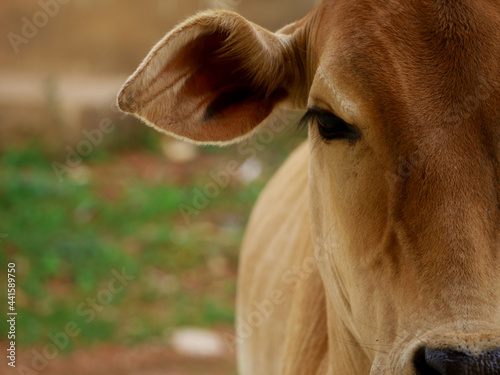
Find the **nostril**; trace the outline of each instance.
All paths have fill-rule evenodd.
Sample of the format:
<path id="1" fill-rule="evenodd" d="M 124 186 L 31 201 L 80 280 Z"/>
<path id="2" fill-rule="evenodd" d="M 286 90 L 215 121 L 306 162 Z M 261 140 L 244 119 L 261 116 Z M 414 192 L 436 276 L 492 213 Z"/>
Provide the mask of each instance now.
<path id="1" fill-rule="evenodd" d="M 458 351 L 424 348 L 420 348 L 416 353 L 414 359 L 414 365 L 418 375 L 459 375 L 463 374 L 472 375 L 500 375 L 500 350 L 490 351 L 478 356 L 474 356 Z"/>
<path id="2" fill-rule="evenodd" d="M 441 373 L 434 368 L 430 366 L 426 359 L 426 348 L 422 346 L 416 353 L 414 357 L 414 365 L 416 370 L 416 374 L 419 375 L 440 375 Z"/>

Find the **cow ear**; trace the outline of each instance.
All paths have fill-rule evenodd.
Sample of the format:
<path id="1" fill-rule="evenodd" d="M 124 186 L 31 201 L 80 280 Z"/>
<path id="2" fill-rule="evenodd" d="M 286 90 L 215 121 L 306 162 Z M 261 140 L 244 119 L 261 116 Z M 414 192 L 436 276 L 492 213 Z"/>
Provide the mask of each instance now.
<path id="1" fill-rule="evenodd" d="M 118 103 L 121 110 L 135 115 L 162 132 L 200 143 L 230 143 L 246 136 L 259 126 L 278 116 L 281 108 L 297 108 L 302 100 L 297 100 L 297 89 L 302 73 L 299 68 L 304 65 L 297 61 L 300 51 L 293 36 L 270 32 L 246 20 L 235 13 L 223 11 L 203 13 L 188 20 L 166 35 L 152 50 L 137 70 L 127 81 L 119 94 Z"/>

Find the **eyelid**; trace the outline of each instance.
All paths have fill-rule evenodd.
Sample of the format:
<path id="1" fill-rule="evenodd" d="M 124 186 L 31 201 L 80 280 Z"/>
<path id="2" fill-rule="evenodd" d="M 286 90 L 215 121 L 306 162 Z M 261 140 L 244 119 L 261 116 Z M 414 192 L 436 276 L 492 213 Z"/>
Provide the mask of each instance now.
<path id="1" fill-rule="evenodd" d="M 326 116 L 322 119 L 328 118 L 332 120 L 337 121 L 345 125 L 346 129 L 336 130 L 340 132 L 336 134 L 344 134 L 344 136 L 329 138 L 325 136 L 321 137 L 327 141 L 334 139 L 350 139 L 352 140 L 361 138 L 361 132 L 357 126 L 349 123 L 344 120 L 339 116 L 332 112 L 316 106 L 312 106 L 308 108 L 306 113 L 299 122 L 299 127 L 304 128 L 308 126 L 309 122 L 316 121 L 320 126 L 320 116 Z M 357 136 L 350 136 L 346 137 L 345 134 L 353 134 Z M 325 126 L 322 121 L 321 122 L 321 126 Z"/>
<path id="2" fill-rule="evenodd" d="M 299 120 L 298 125 L 299 128 L 303 128 L 308 126 L 308 123 L 312 120 L 317 118 L 317 116 L 321 115 L 338 116 L 331 112 L 331 111 L 323 109 L 323 108 L 315 106 L 310 106 L 307 110 L 303 117 Z"/>
<path id="3" fill-rule="evenodd" d="M 316 116 L 319 115 L 327 115 L 340 117 L 331 111 L 324 109 L 320 107 L 315 106 L 311 106 L 310 108 L 309 106 L 307 111 L 311 113 Z"/>

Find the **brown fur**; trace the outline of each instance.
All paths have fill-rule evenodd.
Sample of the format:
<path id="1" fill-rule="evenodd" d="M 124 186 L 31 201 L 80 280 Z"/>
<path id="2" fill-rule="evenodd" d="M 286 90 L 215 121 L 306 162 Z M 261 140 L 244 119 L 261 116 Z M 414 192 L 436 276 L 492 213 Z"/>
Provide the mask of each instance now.
<path id="1" fill-rule="evenodd" d="M 272 34 L 229 12 L 208 12 L 191 19 L 165 37 L 126 84 L 119 98 L 121 108 L 140 116 L 168 132 L 200 142 L 225 142 L 248 135 L 255 129 L 277 119 L 283 108 L 305 109 L 312 105 L 332 112 L 361 129 L 361 140 L 322 142 L 315 123 L 310 124 L 309 149 L 302 145 L 282 168 L 263 193 L 253 213 L 244 242 L 240 265 L 237 334 L 240 374 L 390 374 L 415 375 L 413 357 L 421 347 L 458 350 L 475 355 L 500 347 L 500 4 L 487 0 L 355 0 L 325 0 L 307 17 Z M 251 89 L 251 94 L 240 102 L 214 106 L 221 110 L 208 120 L 203 120 L 203 113 L 234 85 Z"/>

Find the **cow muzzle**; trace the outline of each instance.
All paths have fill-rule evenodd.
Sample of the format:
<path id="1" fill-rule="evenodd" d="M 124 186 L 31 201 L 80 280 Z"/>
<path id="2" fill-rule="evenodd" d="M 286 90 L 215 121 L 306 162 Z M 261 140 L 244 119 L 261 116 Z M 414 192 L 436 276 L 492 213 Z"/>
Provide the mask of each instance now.
<path id="1" fill-rule="evenodd" d="M 450 350 L 432 349 L 428 347 L 424 347 L 417 351 L 414 359 L 414 363 L 417 375 L 500 375 L 500 349 L 486 352 L 476 356 L 458 351 Z"/>

